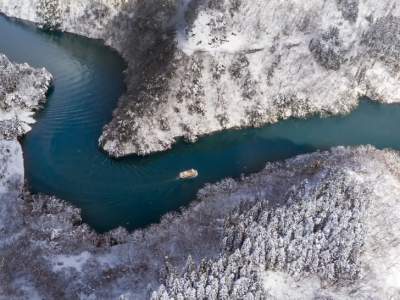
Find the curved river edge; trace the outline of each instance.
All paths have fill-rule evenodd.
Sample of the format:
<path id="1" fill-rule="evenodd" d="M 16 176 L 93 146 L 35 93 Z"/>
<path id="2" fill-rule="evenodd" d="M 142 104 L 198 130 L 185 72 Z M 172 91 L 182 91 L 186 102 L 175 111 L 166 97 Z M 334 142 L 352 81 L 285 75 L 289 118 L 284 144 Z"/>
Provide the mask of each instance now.
<path id="1" fill-rule="evenodd" d="M 360 96 L 367 96 L 385 103 L 400 102 L 398 92 L 400 85 L 396 75 L 400 38 L 400 13 L 394 0 L 385 0 L 381 5 L 372 0 L 351 2 L 318 0 L 312 6 L 296 0 L 283 4 L 278 0 L 265 3 L 260 1 L 225 2 L 215 6 L 214 0 L 201 1 L 179 0 L 125 1 L 103 0 L 96 2 L 82 1 L 77 5 L 70 1 L 55 1 L 53 9 L 44 7 L 39 0 L 25 1 L 15 4 L 13 0 L 2 0 L 0 10 L 8 15 L 26 19 L 92 38 L 99 38 L 118 51 L 128 64 L 127 79 L 127 91 L 121 99 L 112 119 L 104 129 L 100 139 L 101 146 L 112 156 L 121 157 L 130 154 L 147 154 L 168 149 L 181 137 L 193 142 L 200 136 L 226 129 L 259 126 L 292 117 L 308 117 L 314 114 L 332 115 L 348 112 L 355 107 Z"/>
<path id="2" fill-rule="evenodd" d="M 109 51 L 88 39 L 66 34 L 47 34 L 32 29 L 2 22 L 1 27 L 6 38 L 0 41 L 1 48 L 18 61 L 25 61 L 25 56 L 34 66 L 45 66 L 54 74 L 56 87 L 51 95 L 44 111 L 38 116 L 40 120 L 23 142 L 26 174 L 32 192 L 53 195 L 68 201 L 81 209 L 84 221 L 101 233 L 122 225 L 131 230 L 158 222 L 165 213 L 178 210 L 195 199 L 199 189 L 207 183 L 216 182 L 227 177 L 239 178 L 243 173 L 248 174 L 261 170 L 266 161 L 282 160 L 299 154 L 340 145 L 372 144 L 379 148 L 400 148 L 399 142 L 390 134 L 398 129 L 399 106 L 384 106 L 377 103 L 363 101 L 357 110 L 345 117 L 315 118 L 304 120 L 293 119 L 258 129 L 226 132 L 204 138 L 193 144 L 178 143 L 171 151 L 144 158 L 133 157 L 115 161 L 98 151 L 96 140 L 101 133 L 102 126 L 111 119 L 111 113 L 122 90 L 106 91 L 108 87 L 123 81 L 118 62 L 119 55 L 115 60 L 97 54 Z M 178 172 L 193 167 L 200 171 L 200 176 L 195 180 L 182 182 L 176 179 Z M 19 44 L 18 36 L 29 42 L 32 48 L 38 47 L 40 51 L 28 51 Z M 86 84 L 94 75 L 100 79 L 98 85 Z M 43 40 L 48 42 L 49 49 L 43 46 Z M 62 78 L 72 78 L 72 83 Z"/>
<path id="3" fill-rule="evenodd" d="M 390 298 L 398 295 L 400 291 L 395 279 L 400 269 L 398 262 L 400 222 L 400 156 L 398 152 L 377 150 L 371 147 L 346 148 L 340 147 L 328 151 L 299 156 L 283 162 L 269 163 L 263 171 L 236 181 L 229 179 L 202 189 L 199 193 L 199 200 L 179 214 L 167 214 L 159 224 L 129 233 L 121 227 L 106 234 L 97 234 L 81 221 L 80 210 L 57 198 L 23 192 L 23 167 L 21 147 L 14 141 L 0 141 L 2 181 L 0 187 L 6 187 L 6 193 L 0 193 L 0 255 L 1 259 L 0 294 L 7 298 L 70 299 L 98 299 L 149 299 L 175 299 L 181 296 L 206 295 L 212 298 L 215 293 L 226 293 L 231 298 L 253 295 L 255 299 L 264 299 L 269 296 L 284 299 L 301 295 L 328 296 L 332 299 L 379 297 Z M 276 260 L 269 257 L 275 252 Z M 311 252 L 314 259 L 307 260 Z M 272 198 L 274 205 L 267 204 Z"/>
<path id="4" fill-rule="evenodd" d="M 69 298 L 84 294 L 110 298 L 122 294 L 127 298 L 146 297 L 148 290 L 156 287 L 159 281 L 154 281 L 153 287 L 145 286 L 155 278 L 151 277 L 159 268 L 165 255 L 159 256 L 159 252 L 168 253 L 173 264 L 182 265 L 176 262 L 191 253 L 197 262 L 200 258 L 217 256 L 220 250 L 215 241 L 210 241 L 211 245 L 204 246 L 205 241 L 209 241 L 212 228 L 220 235 L 222 230 L 221 218 L 215 218 L 217 224 L 211 224 L 208 218 L 212 215 L 210 203 L 204 204 L 205 214 L 200 218 L 189 216 L 186 236 L 182 234 L 182 222 L 175 223 L 177 219 L 185 218 L 185 213 L 178 217 L 166 216 L 160 225 L 128 235 L 121 229 L 105 235 L 97 235 L 89 230 L 86 225 L 79 225 L 80 219 L 78 211 L 67 204 L 53 198 L 25 195 L 22 211 L 24 211 L 24 223 L 16 226 L 24 229 L 2 241 L 2 246 L 8 245 L 1 267 L 7 270 L 6 275 L 12 275 L 16 269 L 21 277 L 6 276 L 2 288 L 9 283 L 7 290 L 17 289 L 19 293 L 31 296 L 35 293 L 49 297 Z M 270 175 L 275 168 L 280 175 L 279 184 L 274 186 L 289 187 L 289 182 L 282 183 L 285 174 L 280 173 L 285 166 L 294 168 L 285 176 L 294 177 L 293 172 L 300 169 L 306 178 L 305 183 L 322 177 L 331 183 L 341 177 L 326 178 L 322 175 L 330 171 L 347 169 L 354 180 L 359 179 L 356 175 L 365 178 L 367 173 L 372 171 L 375 175 L 366 181 L 354 182 L 346 182 L 345 186 L 349 187 L 356 183 L 370 187 L 365 193 L 371 193 L 370 188 L 375 189 L 376 202 L 383 201 L 387 204 L 388 200 L 387 195 L 382 195 L 381 189 L 386 188 L 393 194 L 391 200 L 397 196 L 398 179 L 395 175 L 398 168 L 398 154 L 394 152 L 377 150 L 362 147 L 357 149 L 338 148 L 330 152 L 302 156 L 283 163 L 269 164 L 265 172 Z M 261 173 L 242 179 L 239 190 L 236 182 L 228 180 L 208 188 L 200 192 L 200 197 L 211 197 L 215 203 L 214 211 L 220 212 L 221 200 L 229 198 L 229 203 L 236 201 L 235 206 L 251 193 L 257 199 L 269 196 L 259 190 Z M 194 247 L 188 252 L 176 254 L 177 249 L 160 250 L 160 247 L 172 247 L 165 240 L 180 246 L 188 242 Z M 202 247 L 193 243 L 193 228 L 205 230 L 205 236 L 196 240 L 202 243 Z M 150 249 L 136 251 L 134 243 L 139 241 L 140 247 L 150 242 L 146 239 L 153 234 L 154 239 Z M 385 211 L 385 217 L 392 216 L 399 208 L 390 200 L 389 211 Z M 164 237 L 162 233 L 163 225 L 173 232 Z M 197 211 L 200 204 L 194 204 L 188 211 Z M 157 268 L 151 268 L 144 262 L 151 259 L 150 265 L 155 263 Z M 385 186 L 380 177 L 385 178 L 391 185 Z M 14 151 L 18 156 L 23 157 L 17 146 Z M 10 207 L 18 205 L 22 199 L 18 198 Z M 29 249 L 26 254 L 20 254 L 20 248 Z M 271 182 L 263 182 L 260 186 L 272 186 Z M 394 249 L 387 244 L 381 249 Z M 276 173 L 268 179 L 276 181 Z M 108 248 L 109 246 L 125 241 L 125 243 Z M 76 280 L 76 271 L 80 277 L 79 284 Z M 388 227 L 380 222 L 378 228 Z M 27 241 L 25 230 L 31 235 Z M 39 253 L 38 257 L 31 257 L 34 252 Z M 373 287 L 382 294 L 381 287 Z M 196 226 L 192 227 L 193 222 L 201 222 Z M 298 189 L 305 184 L 302 179 Z M 21 188 L 21 181 L 17 185 L 17 190 Z M 9 162 L 6 157 L 3 167 Z M 150 278 L 144 281 L 144 274 Z M 18 224 L 19 212 L 15 212 L 17 217 Z M 139 274 L 141 283 L 137 283 Z M 398 221 L 395 217 L 390 221 Z M 37 245 L 38 240 L 43 245 Z M 328 292 L 322 288 L 322 293 Z M 369 295 L 375 291 L 369 290 Z M 384 291 L 391 290 L 384 287 Z M 226 210 L 231 211 L 231 207 Z"/>
<path id="5" fill-rule="evenodd" d="M 0 253 L 1 261 L 0 294 L 8 298 L 69 299 L 73 298 L 130 299 L 161 299 L 205 293 L 208 297 L 228 291 L 228 297 L 241 297 L 252 295 L 259 300 L 269 296 L 284 299 L 302 294 L 337 298 L 346 295 L 349 299 L 356 291 L 356 297 L 396 297 L 400 291 L 393 280 L 398 273 L 397 258 L 400 251 L 395 233 L 400 232 L 399 179 L 400 158 L 398 152 L 376 150 L 371 147 L 346 148 L 340 147 L 329 151 L 300 156 L 283 162 L 269 163 L 262 172 L 237 180 L 228 179 L 202 189 L 196 202 L 181 213 L 165 215 L 160 224 L 128 234 L 126 230 L 119 228 L 103 235 L 97 234 L 81 221 L 80 211 L 69 204 L 54 197 L 35 195 L 23 190 L 24 179 L 22 149 L 16 141 L 0 141 L 1 160 Z M 298 248 L 297 264 L 266 264 L 258 260 L 282 249 L 279 242 L 282 239 L 290 242 L 282 247 L 289 254 L 292 250 L 291 240 Z M 279 232 L 284 236 L 262 236 L 264 230 L 275 232 L 277 223 L 268 223 L 259 212 L 269 212 L 268 220 L 285 220 L 280 226 L 293 226 L 288 221 L 292 215 L 300 231 L 304 232 L 300 239 L 291 233 L 290 227 Z M 320 262 L 316 270 L 311 271 L 306 258 L 308 254 L 300 249 L 314 252 L 316 260 Z M 331 233 L 321 245 L 325 232 L 334 229 Z M 268 249 L 261 246 L 259 238 L 267 242 Z M 274 199 L 274 207 L 266 204 L 268 199 Z M 230 280 L 232 274 L 240 274 L 235 281 Z M 331 251 L 335 261 L 326 260 Z M 203 286 L 198 279 L 192 278 L 207 278 Z M 205 259 L 199 268 L 193 265 Z M 242 234 L 251 237 L 244 242 Z M 306 286 L 299 291 L 299 275 L 301 286 Z M 384 279 L 377 284 L 377 276 Z M 321 216 L 329 216 L 325 221 Z"/>

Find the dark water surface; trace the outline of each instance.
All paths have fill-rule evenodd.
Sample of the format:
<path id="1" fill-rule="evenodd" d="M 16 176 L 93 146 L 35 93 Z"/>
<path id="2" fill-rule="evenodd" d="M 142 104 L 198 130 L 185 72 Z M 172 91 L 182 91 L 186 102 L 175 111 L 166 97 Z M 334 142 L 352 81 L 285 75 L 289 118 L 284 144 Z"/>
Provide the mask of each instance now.
<path id="1" fill-rule="evenodd" d="M 214 182 L 226 177 L 236 177 L 243 173 L 253 172 L 261 169 L 267 161 L 273 161 L 337 145 L 373 144 L 379 148 L 389 147 L 400 148 L 400 105 L 382 105 L 364 100 L 358 109 L 349 116 L 324 119 L 315 117 L 308 120 L 288 120 L 266 128 L 226 132 L 201 139 L 198 143 L 191 145 L 180 143 L 170 151 L 144 158 L 134 157 L 118 160 L 111 159 L 98 149 L 97 142 L 103 126 L 110 120 L 118 99 L 124 90 L 123 77 L 124 63 L 117 53 L 95 41 L 69 34 L 51 34 L 43 32 L 31 26 L 11 21 L 0 15 L 0 51 L 16 62 L 26 62 L 36 67 L 46 67 L 55 77 L 54 86 L 44 110 L 37 115 L 38 122 L 23 141 L 26 175 L 33 192 L 52 194 L 69 201 L 82 209 L 84 220 L 100 232 L 122 225 L 132 229 L 145 226 L 158 221 L 163 214 L 187 204 L 194 199 L 197 191 L 207 182 Z M 194 167 L 200 171 L 199 179 L 184 182 L 176 180 L 177 172 Z"/>

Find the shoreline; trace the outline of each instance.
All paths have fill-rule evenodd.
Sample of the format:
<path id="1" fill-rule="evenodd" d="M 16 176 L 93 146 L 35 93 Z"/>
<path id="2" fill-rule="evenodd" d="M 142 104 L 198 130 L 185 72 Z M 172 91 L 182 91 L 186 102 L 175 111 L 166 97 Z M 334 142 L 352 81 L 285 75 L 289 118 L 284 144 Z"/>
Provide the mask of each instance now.
<path id="1" fill-rule="evenodd" d="M 400 194 L 400 153 L 393 150 L 377 150 L 370 146 L 350 147 L 336 147 L 330 150 L 297 156 L 284 161 L 266 164 L 265 169 L 237 180 L 226 179 L 199 190 L 197 200 L 181 212 L 165 214 L 160 223 L 129 233 L 121 227 L 104 234 L 98 234 L 82 221 L 79 209 L 52 196 L 32 195 L 24 189 L 24 174 L 20 167 L 23 159 L 20 142 L 0 140 L 0 168 L 5 176 L 0 182 L 0 201 L 0 254 L 1 258 L 0 295 L 24 299 L 35 295 L 39 298 L 56 299 L 84 298 L 159 299 L 183 297 L 201 298 L 205 295 L 215 300 L 219 296 L 260 299 L 267 296 L 283 299 L 300 295 L 335 298 L 398 297 L 400 289 L 395 280 L 400 268 L 397 258 L 399 253 L 400 209 L 397 199 Z"/>
<path id="2" fill-rule="evenodd" d="M 368 199 L 369 222 L 375 220 L 375 210 L 379 207 L 389 209 L 382 218 L 390 220 L 392 226 L 399 226 L 397 209 L 393 208 L 396 191 L 386 187 L 390 206 L 380 204 L 383 199 L 379 192 L 382 182 L 376 179 L 394 176 L 399 157 L 398 152 L 367 147 L 349 148 L 339 147 L 332 150 L 303 155 L 282 162 L 270 163 L 260 172 L 244 177 L 239 181 L 227 179 L 199 190 L 198 199 L 182 212 L 165 214 L 160 223 L 129 233 L 121 227 L 105 234 L 97 234 L 81 221 L 80 211 L 69 204 L 50 196 L 34 195 L 22 191 L 24 178 L 12 197 L 7 193 L 0 196 L 2 203 L 2 220 L 6 221 L 11 217 L 10 212 L 14 211 L 11 221 L 6 224 L 6 232 L 0 228 L 0 255 L 6 258 L 3 275 L 24 274 L 25 280 L 23 286 L 31 286 L 41 297 L 48 298 L 57 297 L 62 299 L 73 297 L 79 293 L 108 299 L 124 295 L 128 299 L 149 299 L 153 290 L 159 290 L 152 296 L 155 300 L 162 295 L 175 296 L 176 287 L 171 286 L 175 279 L 163 279 L 177 274 L 176 281 L 185 272 L 186 258 L 193 260 L 194 268 L 204 261 L 211 266 L 217 263 L 222 254 L 229 261 L 230 252 L 245 246 L 240 241 L 227 244 L 226 235 L 232 234 L 239 239 L 236 219 L 242 214 L 250 214 L 254 203 L 267 203 L 256 199 L 273 199 L 274 207 L 261 208 L 262 212 L 286 211 L 291 204 L 292 193 L 299 193 L 299 198 L 313 199 L 313 194 L 330 185 L 333 193 L 329 198 L 347 207 L 349 194 L 340 195 L 340 190 L 349 190 L 362 203 Z M 375 286 L 363 281 L 366 275 L 375 279 L 370 267 L 378 253 L 371 252 L 372 260 L 357 266 L 369 271 L 360 277 L 356 276 L 341 287 L 342 293 L 364 285 L 368 286 L 367 295 L 391 291 L 383 285 Z M 12 277 L 1 279 L 0 294 L 5 292 L 4 288 L 21 292 L 21 281 Z M 380 223 L 361 233 L 362 240 L 378 229 L 379 236 L 387 236 L 386 230 Z M 320 277 L 322 287 L 315 287 L 317 293 L 337 295 L 335 291 L 323 288 L 325 279 Z M 262 277 L 255 276 L 252 280 L 259 285 L 258 292 L 268 291 L 268 280 L 265 287 L 261 283 Z M 265 272 L 261 263 L 250 268 L 247 272 Z M 386 179 L 388 184 L 400 185 L 400 179 Z M 317 274 L 312 272 L 301 277 L 304 281 Z M 338 191 L 334 185 L 348 177 Z M 397 251 L 395 246 L 385 245 L 387 251 Z M 23 241 L 25 250 L 22 254 L 17 251 Z M 4 205 L 13 208 L 4 215 Z M 321 266 L 321 270 L 329 271 L 329 264 Z M 274 276 L 278 274 L 271 271 L 264 276 Z M 394 261 L 389 260 L 384 264 L 394 266 Z M 251 230 L 251 225 L 244 225 L 244 230 Z M 252 254 L 247 257 L 246 251 L 242 259 L 250 259 Z M 325 200 L 320 199 L 316 203 L 321 206 Z M 86 290 L 89 286 L 97 288 L 93 291 Z M 370 224 L 360 219 L 360 225 Z M 231 230 L 226 225 L 233 221 Z M 357 292 L 363 294 L 366 289 L 361 289 Z M 297 291 L 288 287 L 287 292 Z M 250 220 L 248 216 L 239 220 Z M 281 274 L 287 274 L 284 267 Z M 36 253 L 34 259 L 30 253 Z M 47 278 L 52 278 L 51 285 Z M 344 208 L 343 217 L 347 214 Z M 16 261 L 10 257 L 18 257 Z M 0 143 L 2 150 L 5 145 Z"/>
<path id="3" fill-rule="evenodd" d="M 124 157 L 132 154 L 141 156 L 168 150 L 181 138 L 188 142 L 195 142 L 198 138 L 228 129 L 260 127 L 290 118 L 307 118 L 314 115 L 339 115 L 348 113 L 355 108 L 360 98 L 364 96 L 383 103 L 400 102 L 397 91 L 400 85 L 395 75 L 396 65 L 394 61 L 400 41 L 396 36 L 400 13 L 393 9 L 390 15 L 386 16 L 384 6 L 370 2 L 358 3 L 339 2 L 326 4 L 324 0 L 315 0 L 315 5 L 293 3 L 290 12 L 277 3 L 245 2 L 235 7 L 228 3 L 216 6 L 173 1 L 167 5 L 160 0 L 138 4 L 131 0 L 123 3 L 103 0 L 92 7 L 85 2 L 73 6 L 69 1 L 60 3 L 59 10 L 62 15 L 47 16 L 62 30 L 102 40 L 109 46 L 117 50 L 127 63 L 126 79 L 127 91 L 119 100 L 113 114 L 113 120 L 105 126 L 98 144 L 112 157 Z M 37 23 L 41 20 L 33 8 L 9 5 L 6 0 L 0 10 L 16 17 L 25 17 Z M 255 25 L 255 21 L 267 28 L 276 28 L 276 32 L 263 31 Z M 279 21 L 269 14 L 269 10 L 282 17 Z M 373 11 L 374 17 L 368 15 L 368 11 Z M 386 0 L 388 6 L 394 1 Z M 249 18 L 253 12 L 255 19 Z M 100 12 L 104 17 L 98 18 Z M 384 37 L 381 44 L 380 36 Z"/>

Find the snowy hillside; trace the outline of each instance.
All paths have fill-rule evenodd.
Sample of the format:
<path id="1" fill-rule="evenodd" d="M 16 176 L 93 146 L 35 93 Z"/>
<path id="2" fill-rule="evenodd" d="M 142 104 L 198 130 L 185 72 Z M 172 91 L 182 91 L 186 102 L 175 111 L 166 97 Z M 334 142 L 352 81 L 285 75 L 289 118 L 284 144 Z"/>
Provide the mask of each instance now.
<path id="1" fill-rule="evenodd" d="M 328 159 L 325 154 L 315 154 L 299 157 L 278 166 L 293 175 L 299 171 L 307 175 L 285 193 L 286 202 L 276 205 L 273 198 L 263 196 L 262 174 L 255 175 L 260 184 L 257 190 L 243 196 L 245 203 L 225 219 L 223 246 L 224 250 L 218 260 L 205 260 L 197 267 L 190 258 L 182 272 L 170 268 L 163 286 L 153 295 L 153 299 L 342 299 L 396 299 L 400 297 L 400 287 L 399 283 L 400 265 L 398 258 L 400 251 L 398 231 L 400 227 L 400 187 L 398 168 L 400 160 L 398 154 L 359 149 L 351 152 L 338 147 Z M 353 163 L 365 159 L 369 155 L 371 162 L 364 161 L 361 166 Z M 286 177 L 282 186 L 289 187 Z M 390 172 L 383 171 L 382 162 Z"/>
<path id="2" fill-rule="evenodd" d="M 5 56 L 0 56 L 0 298 L 11 299 L 306 299 L 400 299 L 400 235 L 400 153 L 378 150 L 368 146 L 353 148 L 338 147 L 328 151 L 299 156 L 282 162 L 270 163 L 260 172 L 238 180 L 227 179 L 199 190 L 197 201 L 181 212 L 167 214 L 160 223 L 131 233 L 121 228 L 99 235 L 83 223 L 80 210 L 55 197 L 31 194 L 25 190 L 22 148 L 15 139 L 29 130 L 32 114 L 40 105 L 51 82 L 51 75 L 46 71 L 11 63 Z M 305 117 L 311 114 L 329 115 L 348 112 L 357 105 L 359 96 L 366 95 L 383 102 L 400 102 L 398 74 L 400 57 L 400 11 L 394 0 L 279 1 L 243 0 L 150 0 L 146 1 L 88 0 L 0 0 L 0 12 L 39 23 L 48 29 L 60 29 L 104 40 L 118 50 L 128 62 L 127 93 L 121 99 L 112 121 L 105 128 L 99 143 L 112 155 L 143 154 L 166 150 L 181 136 L 192 142 L 199 136 L 223 129 L 261 125 L 292 117 Z"/>
<path id="3" fill-rule="evenodd" d="M 306 117 L 312 114 L 330 115 L 348 112 L 357 105 L 359 97 L 365 95 L 382 102 L 400 102 L 399 83 L 397 76 L 400 47 L 400 11 L 394 0 L 375 1 L 365 0 L 260 1 L 190 0 L 114 1 L 110 0 L 88 1 L 26 0 L 20 1 L 0 0 L 0 10 L 8 15 L 43 23 L 49 26 L 95 38 L 101 38 L 120 52 L 128 63 L 127 81 L 128 89 L 115 112 L 113 121 L 106 126 L 99 144 L 114 157 L 135 153 L 143 155 L 170 148 L 179 136 L 193 143 L 201 135 L 230 128 L 258 126 L 291 117 Z"/>
<path id="4" fill-rule="evenodd" d="M 6 0 L 0 0 L 0 11 L 10 17 L 14 17 L 42 24 L 46 27 L 54 29 L 60 29 L 66 31 L 75 33 L 93 38 L 105 38 L 105 27 L 115 14 L 123 1 L 113 0 L 90 1 L 84 0 L 65 0 L 61 1 L 47 0 L 26 0 L 22 1 Z"/>
<path id="5" fill-rule="evenodd" d="M 199 136 L 224 129 L 262 125 L 291 117 L 306 117 L 312 114 L 330 115 L 348 112 L 356 106 L 360 96 L 367 96 L 383 102 L 400 102 L 399 91 L 400 84 L 396 76 L 398 68 L 400 23 L 400 12 L 393 1 L 274 1 L 191 1 L 179 16 L 171 41 L 162 37 L 169 31 L 160 29 L 159 39 L 146 53 L 152 53 L 152 60 L 133 69 L 130 74 L 147 74 L 138 78 L 133 75 L 129 78 L 128 95 L 122 99 L 113 121 L 106 127 L 100 141 L 105 150 L 116 157 L 132 153 L 146 154 L 167 149 L 182 135 L 188 141 L 195 141 Z"/>
<path id="6" fill-rule="evenodd" d="M 208 186 L 199 192 L 198 201 L 180 214 L 166 215 L 161 223 L 129 234 L 121 228 L 104 235 L 97 234 L 82 223 L 79 210 L 53 197 L 33 196 L 26 192 L 20 197 L 23 178 L 20 171 L 16 172 L 14 193 L 6 197 L 2 193 L 0 205 L 1 220 L 8 220 L 0 235 L 0 252 L 4 272 L 0 272 L 0 296 L 22 298 L 34 295 L 46 299 L 97 299 L 148 299 L 152 295 L 154 299 L 216 299 L 264 299 L 267 295 L 278 299 L 320 299 L 324 297 L 338 299 L 397 299 L 400 295 L 397 277 L 400 271 L 399 252 L 400 209 L 398 199 L 400 195 L 400 158 L 397 152 L 379 151 L 369 147 L 355 148 L 336 148 L 331 151 L 300 156 L 284 162 L 268 164 L 264 170 L 239 181 L 227 180 Z M 20 148 L 4 143 L 0 145 L 0 153 L 6 161 L 23 161 Z M 15 163 L 5 163 L 1 174 L 12 174 Z M 10 154 L 4 155 L 6 149 L 11 149 Z"/>

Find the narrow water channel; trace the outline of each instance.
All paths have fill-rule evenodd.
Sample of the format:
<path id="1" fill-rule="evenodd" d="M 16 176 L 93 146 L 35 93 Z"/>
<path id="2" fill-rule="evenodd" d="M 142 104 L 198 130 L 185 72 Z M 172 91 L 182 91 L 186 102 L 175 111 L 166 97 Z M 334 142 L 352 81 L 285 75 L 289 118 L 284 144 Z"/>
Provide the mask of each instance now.
<path id="1" fill-rule="evenodd" d="M 118 160 L 111 159 L 98 149 L 97 142 L 103 126 L 110 120 L 119 96 L 124 92 L 123 75 L 125 64 L 115 51 L 104 46 L 100 42 L 69 34 L 49 34 L 30 26 L 0 16 L 0 51 L 16 62 L 26 62 L 35 67 L 46 67 L 55 77 L 54 86 L 44 110 L 39 113 L 33 129 L 23 140 L 26 175 L 33 192 L 55 195 L 72 203 L 82 209 L 84 220 L 98 231 L 105 231 L 121 225 L 131 229 L 145 226 L 158 221 L 162 215 L 187 204 L 194 199 L 199 188 L 208 182 L 215 182 L 226 177 L 237 177 L 241 174 L 260 170 L 266 162 L 288 158 L 292 156 L 338 145 L 372 144 L 379 148 L 389 147 L 400 149 L 400 105 L 382 105 L 369 101 L 362 101 L 358 109 L 348 116 L 323 119 L 315 117 L 308 120 L 290 120 L 262 128 L 226 132 L 203 138 L 196 144 L 178 143 L 171 151 L 142 158 L 134 156 Z M 201 173 L 198 179 L 183 182 L 176 179 L 179 171 L 195 167 Z"/>

